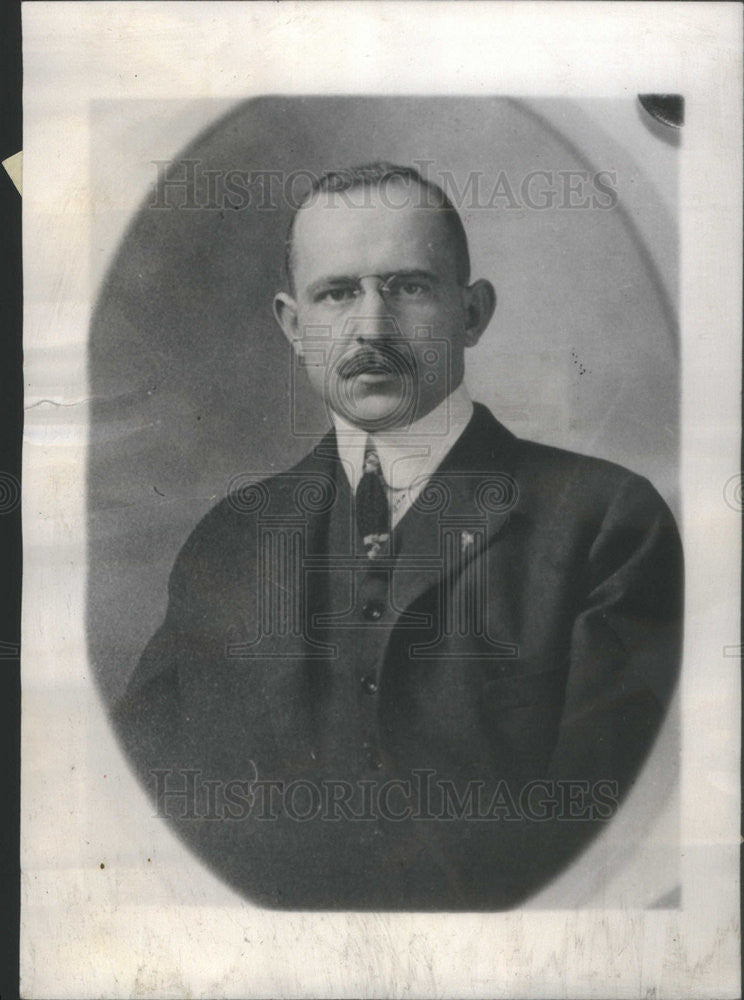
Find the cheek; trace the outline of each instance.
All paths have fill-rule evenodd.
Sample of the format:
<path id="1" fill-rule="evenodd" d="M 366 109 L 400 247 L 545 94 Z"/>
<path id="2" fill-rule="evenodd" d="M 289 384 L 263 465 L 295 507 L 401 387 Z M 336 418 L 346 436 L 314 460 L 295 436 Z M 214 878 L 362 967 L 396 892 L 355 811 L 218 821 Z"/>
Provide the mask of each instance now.
<path id="1" fill-rule="evenodd" d="M 442 369 L 455 365 L 462 359 L 465 343 L 465 329 L 460 317 L 454 313 L 450 316 L 440 318 L 439 322 L 432 323 L 423 337 L 419 329 L 417 337 L 412 340 L 417 358 L 425 363 L 427 367 L 434 367 Z"/>
<path id="2" fill-rule="evenodd" d="M 304 340 L 308 342 L 324 343 L 339 342 L 349 338 L 350 334 L 350 318 L 344 315 L 342 309 L 337 313 L 330 312 L 326 309 L 317 308 L 304 311 L 301 315 L 301 323 L 300 330 Z"/>

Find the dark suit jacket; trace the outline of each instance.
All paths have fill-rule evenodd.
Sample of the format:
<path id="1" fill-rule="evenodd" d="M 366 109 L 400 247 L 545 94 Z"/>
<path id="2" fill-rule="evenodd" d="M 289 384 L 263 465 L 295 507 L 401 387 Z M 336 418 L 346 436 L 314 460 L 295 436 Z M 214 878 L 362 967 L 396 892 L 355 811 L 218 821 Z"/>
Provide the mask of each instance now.
<path id="1" fill-rule="evenodd" d="M 121 734 L 144 778 L 187 841 L 231 884 L 268 905 L 302 908 L 480 909 L 513 906 L 555 875 L 605 822 L 611 811 L 591 799 L 618 802 L 631 785 L 655 737 L 675 682 L 679 660 L 682 566 L 678 534 L 667 507 L 648 481 L 616 465 L 518 439 L 477 403 L 472 420 L 419 499 L 394 531 L 392 557 L 379 563 L 376 583 L 389 595 L 377 624 L 360 608 L 369 606 L 365 560 L 355 555 L 352 500 L 331 433 L 295 468 L 226 498 L 201 520 L 179 555 L 171 576 L 166 620 L 148 645 L 117 714 Z M 335 781 L 403 782 L 425 771 L 451 789 L 421 816 L 358 818 L 312 814 L 312 788 Z M 239 782 L 257 776 L 283 783 L 306 782 L 289 808 L 280 795 L 279 816 L 261 818 L 255 797 L 249 811 L 224 808 Z M 488 819 L 462 807 L 480 785 L 502 805 Z M 399 785 L 387 804 L 398 816 L 409 790 Z M 198 804 L 188 804 L 174 792 L 189 784 Z"/>

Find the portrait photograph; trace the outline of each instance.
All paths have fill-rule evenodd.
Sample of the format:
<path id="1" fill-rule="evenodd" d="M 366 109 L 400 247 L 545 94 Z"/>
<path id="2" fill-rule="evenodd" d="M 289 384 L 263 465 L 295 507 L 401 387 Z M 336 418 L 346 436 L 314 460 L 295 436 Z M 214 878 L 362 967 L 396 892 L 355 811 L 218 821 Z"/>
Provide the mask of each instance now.
<path id="1" fill-rule="evenodd" d="M 491 98 L 259 98 L 229 113 L 172 163 L 159 163 L 155 186 L 110 270 L 91 326 L 91 385 L 89 639 L 101 683 L 113 688 L 113 719 L 164 813 L 227 880 L 269 906 L 466 909 L 514 905 L 535 892 L 609 822 L 653 746 L 674 691 L 681 651 L 683 559 L 675 518 L 678 433 L 677 245 L 673 212 L 646 180 L 653 249 L 623 205 L 617 177 L 642 185 L 640 168 L 604 170 L 584 157 L 559 126 L 596 151 L 596 121 L 613 115 L 664 148 L 669 202 L 676 192 L 676 125 L 660 126 L 637 99 L 629 108 Z"/>
<path id="2" fill-rule="evenodd" d="M 710 41 L 695 75 L 682 58 L 705 27 L 721 41 L 741 18 L 732 5 L 544 4 L 531 24 L 524 4 L 116 4 L 38 3 L 25 8 L 26 117 L 24 219 L 26 401 L 24 535 L 22 980 L 32 996 L 544 996 L 737 996 L 738 985 L 739 519 L 740 322 L 733 307 L 741 274 L 737 50 L 725 49 L 731 87 L 713 95 Z M 553 31 L 572 77 L 529 60 Z M 639 32 L 658 41 L 656 78 L 635 43 Z M 350 34 L 328 63 L 335 22 Z M 97 77 L 92 46 L 112 61 Z"/>

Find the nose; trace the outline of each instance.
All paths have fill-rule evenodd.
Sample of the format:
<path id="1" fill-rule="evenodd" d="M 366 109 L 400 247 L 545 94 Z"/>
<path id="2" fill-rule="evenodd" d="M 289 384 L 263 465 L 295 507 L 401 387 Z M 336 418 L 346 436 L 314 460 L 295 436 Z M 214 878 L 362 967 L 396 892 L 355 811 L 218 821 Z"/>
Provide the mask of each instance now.
<path id="1" fill-rule="evenodd" d="M 360 283 L 363 294 L 359 295 L 353 314 L 349 319 L 349 334 L 359 342 L 372 342 L 389 339 L 397 334 L 397 323 L 391 312 L 381 289 L 381 280 L 375 276 L 369 276 L 362 279 Z"/>

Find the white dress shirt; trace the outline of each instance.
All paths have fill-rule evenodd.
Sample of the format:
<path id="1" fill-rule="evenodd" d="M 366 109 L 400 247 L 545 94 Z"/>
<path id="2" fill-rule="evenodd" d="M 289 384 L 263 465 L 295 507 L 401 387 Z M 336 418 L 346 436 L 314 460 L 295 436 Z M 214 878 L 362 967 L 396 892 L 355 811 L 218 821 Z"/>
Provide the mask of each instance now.
<path id="1" fill-rule="evenodd" d="M 462 382 L 438 407 L 410 425 L 372 434 L 355 426 L 333 411 L 332 417 L 336 431 L 339 455 L 353 491 L 361 478 L 368 439 L 380 458 L 381 470 L 387 487 L 393 528 L 397 524 L 415 501 L 422 489 L 465 429 L 472 415 L 473 404 Z"/>

